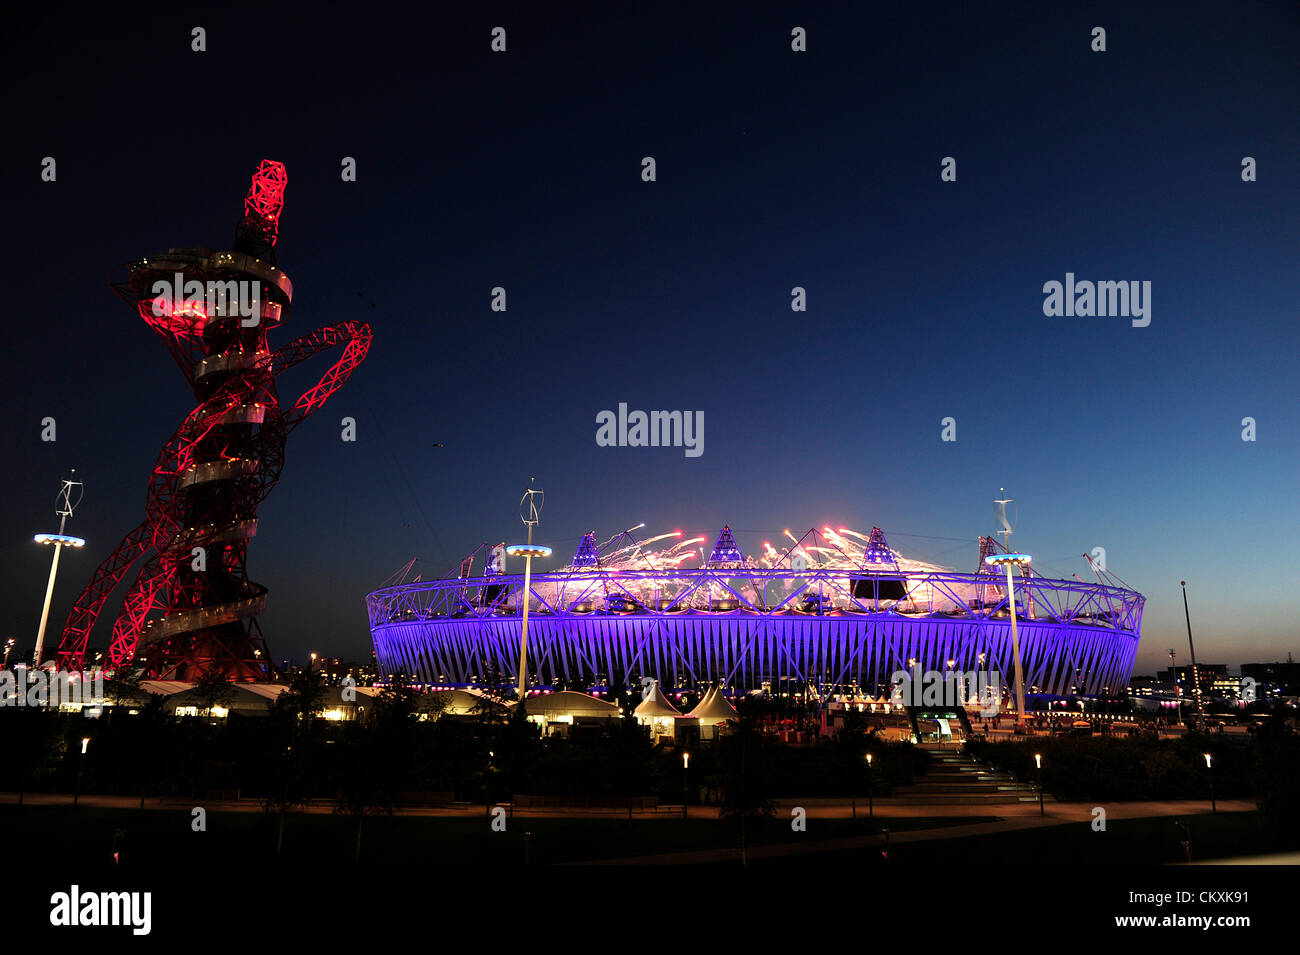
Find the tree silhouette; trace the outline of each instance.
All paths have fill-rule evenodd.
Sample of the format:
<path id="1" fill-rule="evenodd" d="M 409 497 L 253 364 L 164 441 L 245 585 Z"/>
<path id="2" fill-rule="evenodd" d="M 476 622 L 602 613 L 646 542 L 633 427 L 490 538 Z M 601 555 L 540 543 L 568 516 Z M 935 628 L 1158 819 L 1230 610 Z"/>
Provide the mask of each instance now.
<path id="1" fill-rule="evenodd" d="M 193 688 L 191 693 L 201 706 L 205 716 L 210 715 L 213 708 L 217 706 L 228 707 L 235 697 L 235 690 L 219 668 L 214 666 L 205 670 Z"/>

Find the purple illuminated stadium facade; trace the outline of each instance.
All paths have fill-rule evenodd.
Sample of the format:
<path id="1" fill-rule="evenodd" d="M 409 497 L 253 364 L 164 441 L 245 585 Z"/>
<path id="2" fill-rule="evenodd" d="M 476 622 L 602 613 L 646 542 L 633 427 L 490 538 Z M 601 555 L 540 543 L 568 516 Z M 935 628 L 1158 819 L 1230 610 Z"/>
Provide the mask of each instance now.
<path id="1" fill-rule="evenodd" d="M 899 556 L 876 527 L 870 536 L 814 530 L 780 552 L 767 543 L 763 558 L 744 557 L 725 527 L 710 557 L 691 569 L 678 566 L 691 551 L 675 547 L 656 553 L 623 533 L 601 550 L 587 534 L 567 568 L 532 575 L 528 652 L 529 687 L 635 686 L 644 675 L 658 678 L 666 687 L 717 683 L 739 690 L 806 687 L 810 692 L 881 692 L 899 670 L 997 670 L 1009 686 L 1012 671 L 1011 624 L 1005 576 L 987 569 L 982 559 L 999 545 L 981 537 L 978 571 L 958 573 Z M 511 682 L 520 654 L 523 575 L 497 573 L 490 562 L 481 576 L 471 576 L 472 559 L 466 559 L 459 576 L 389 587 L 368 595 L 368 608 L 376 655 L 383 672 L 411 674 L 427 684 L 464 686 Z M 1120 693 L 1128 685 L 1139 640 L 1144 597 L 1097 570 L 1097 582 L 1048 579 L 1026 570 L 1015 581 L 1016 614 L 1026 686 L 1042 693 Z"/>

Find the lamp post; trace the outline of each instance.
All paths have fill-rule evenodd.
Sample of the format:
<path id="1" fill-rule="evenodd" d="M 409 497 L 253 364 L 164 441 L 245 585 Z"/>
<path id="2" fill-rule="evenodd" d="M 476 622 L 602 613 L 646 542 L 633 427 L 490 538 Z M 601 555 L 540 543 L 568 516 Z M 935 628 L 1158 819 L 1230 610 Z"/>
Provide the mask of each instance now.
<path id="1" fill-rule="evenodd" d="M 42 544 L 52 544 L 54 550 L 34 652 L 33 666 L 41 667 L 45 634 L 61 551 L 66 546 L 77 548 L 85 546 L 85 539 L 63 534 L 67 519 L 80 502 L 83 484 L 75 479 L 75 468 L 71 477 L 63 480 L 57 500 L 56 516 L 60 516 L 60 526 L 58 534 L 36 534 L 33 541 Z"/>
<path id="2" fill-rule="evenodd" d="M 1043 789 L 1042 758 L 1041 754 L 1035 753 L 1035 760 L 1038 772 L 1039 804 L 1040 802 L 1040 817 L 1045 816 Z"/>
<path id="3" fill-rule="evenodd" d="M 874 793 L 872 769 L 873 758 L 873 754 L 869 753 L 866 755 L 868 782 L 869 808 L 869 816 L 874 818 Z"/>
<path id="4" fill-rule="evenodd" d="M 1208 752 L 1203 754 L 1206 762 L 1209 779 L 1209 786 L 1213 813 L 1217 813 L 1217 807 L 1214 788 L 1214 779 L 1212 765 L 1212 754 Z"/>
<path id="5" fill-rule="evenodd" d="M 1025 721 L 1025 707 L 1023 673 L 1018 638 L 1012 566 L 1028 567 L 1032 559 L 1030 555 L 1022 554 L 990 554 L 985 559 L 985 563 L 990 566 L 1005 566 L 1010 614 L 1017 711 L 1017 726 L 1023 726 Z"/>
<path id="6" fill-rule="evenodd" d="M 683 751 L 683 817 L 687 818 L 688 790 L 688 778 L 689 756 L 689 751 Z"/>
<path id="7" fill-rule="evenodd" d="M 7 667 L 9 657 L 15 645 L 15 638 L 10 638 L 6 641 L 3 660 L 3 666 Z"/>
<path id="8" fill-rule="evenodd" d="M 82 739 L 81 756 L 78 760 L 74 794 L 74 800 L 73 805 L 76 806 L 79 801 L 79 796 L 80 782 L 82 771 L 82 765 L 90 740 L 89 736 Z"/>

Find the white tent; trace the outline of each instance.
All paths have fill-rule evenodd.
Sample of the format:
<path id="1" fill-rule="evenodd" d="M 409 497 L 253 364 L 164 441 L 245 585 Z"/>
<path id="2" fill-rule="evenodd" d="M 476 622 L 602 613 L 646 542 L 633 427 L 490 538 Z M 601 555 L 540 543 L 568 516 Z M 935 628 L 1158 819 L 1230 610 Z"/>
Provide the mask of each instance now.
<path id="1" fill-rule="evenodd" d="M 178 716 L 197 716 L 223 718 L 233 711 L 242 715 L 264 716 L 268 713 L 270 704 L 289 689 L 285 684 L 251 683 L 232 682 L 228 684 L 226 700 L 209 708 L 193 682 L 152 680 L 139 683 L 141 689 L 166 696 L 164 709 Z"/>
<path id="2" fill-rule="evenodd" d="M 619 717 L 619 710 L 617 705 L 590 695 L 574 691 L 558 691 L 525 698 L 522 704 L 529 717 L 540 717 L 549 722 L 565 719 L 569 721 L 576 717 L 613 719 Z"/>
<path id="3" fill-rule="evenodd" d="M 699 720 L 701 726 L 712 726 L 730 720 L 738 719 L 737 711 L 732 706 L 718 687 L 711 687 L 697 705 L 692 709 L 688 715 Z"/>
<path id="4" fill-rule="evenodd" d="M 674 719 L 682 717 L 681 711 L 677 710 L 661 691 L 659 683 L 655 681 L 650 691 L 634 711 L 634 715 L 643 722 L 647 722 L 652 719 Z"/>
<path id="5" fill-rule="evenodd" d="M 420 694 L 416 700 L 415 707 L 421 719 L 435 719 L 441 715 L 463 716 L 483 712 L 503 712 L 507 706 L 480 692 L 461 688 L 455 688 L 444 690 L 436 690 Z"/>
<path id="6" fill-rule="evenodd" d="M 659 683 L 655 680 L 651 689 L 634 711 L 634 715 L 641 724 L 650 726 L 652 736 L 656 739 L 667 736 L 674 736 L 677 720 L 685 718 L 672 704 L 661 691 Z"/>

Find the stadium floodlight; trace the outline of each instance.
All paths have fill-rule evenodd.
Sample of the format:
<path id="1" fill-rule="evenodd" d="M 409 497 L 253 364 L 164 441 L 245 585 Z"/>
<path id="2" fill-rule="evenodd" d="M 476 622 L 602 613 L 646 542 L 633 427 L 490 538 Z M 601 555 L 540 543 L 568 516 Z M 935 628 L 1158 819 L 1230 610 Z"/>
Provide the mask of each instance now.
<path id="1" fill-rule="evenodd" d="M 1010 610 L 1011 631 L 1017 706 L 1017 725 L 1022 725 L 1025 721 L 1025 706 L 1023 672 L 1018 639 L 1012 566 L 1028 566 L 1032 559 L 1028 554 L 990 554 L 985 559 L 985 563 L 990 566 L 1004 566 L 1006 571 L 1008 602 Z"/>

